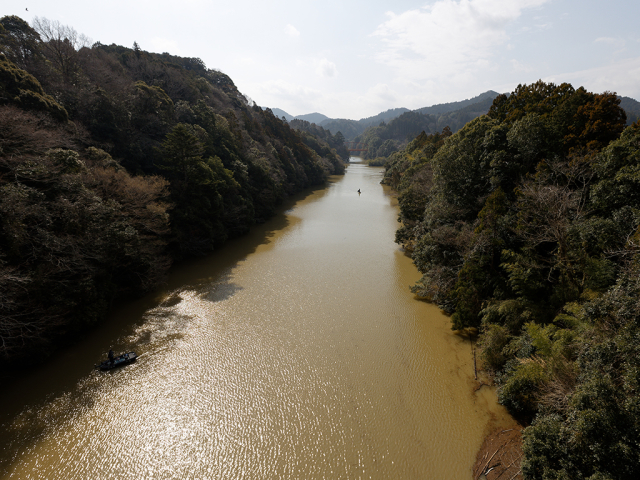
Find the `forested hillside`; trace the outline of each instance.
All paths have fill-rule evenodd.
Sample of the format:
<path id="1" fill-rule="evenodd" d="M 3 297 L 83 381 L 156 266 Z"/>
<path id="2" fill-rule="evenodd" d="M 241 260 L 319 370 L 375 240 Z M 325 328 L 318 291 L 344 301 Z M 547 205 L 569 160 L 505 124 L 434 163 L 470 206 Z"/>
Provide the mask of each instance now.
<path id="1" fill-rule="evenodd" d="M 93 43 L 70 27 L 36 17 L 32 26 L 16 16 L 0 18 L 0 358 L 3 362 L 16 360 L 33 353 L 46 354 L 62 335 L 79 331 L 104 318 L 114 298 L 140 294 L 161 282 L 172 260 L 209 253 L 228 239 L 246 232 L 250 226 L 269 217 L 284 198 L 309 186 L 322 184 L 329 174 L 342 173 L 348 157 L 340 138 L 324 132 L 322 139 L 298 132 L 242 95 L 227 75 L 207 68 L 200 59 L 145 52 L 136 44 L 131 48 Z"/>
<path id="2" fill-rule="evenodd" d="M 348 159 L 350 154 L 344 143 L 344 137 L 339 131 L 335 135 L 314 123 L 300 119 L 294 119 L 289 122 L 290 127 L 296 130 L 301 136 L 305 144 L 320 156 L 328 155 L 333 151 L 339 155 L 342 159 Z M 335 173 L 342 173 L 345 168 L 341 168 Z"/>
<path id="3" fill-rule="evenodd" d="M 523 475 L 528 479 L 616 479 L 640 477 L 640 184 L 640 124 L 625 127 L 626 117 L 614 93 L 593 94 L 582 88 L 540 82 L 520 86 L 510 95 L 498 95 L 488 112 L 458 131 L 419 135 L 402 151 L 391 156 L 384 180 L 398 190 L 402 225 L 395 240 L 406 247 L 423 276 L 412 290 L 450 313 L 453 329 L 478 328 L 483 367 L 496 378 L 500 402 L 528 426 L 524 431 Z"/>
<path id="4" fill-rule="evenodd" d="M 414 138 L 421 132 L 436 132 L 437 118 L 433 116 L 422 114 L 415 111 L 409 111 L 393 119 L 388 123 L 382 122 L 380 125 L 367 128 L 362 134 L 357 136 L 354 141 L 358 144 L 360 148 L 367 148 L 363 156 L 364 159 L 374 159 L 378 157 L 387 157 L 405 145 Z"/>
<path id="5" fill-rule="evenodd" d="M 627 125 L 634 123 L 640 119 L 640 102 L 631 98 L 627 97 L 621 97 L 621 101 L 620 106 L 624 109 L 627 116 Z"/>
<path id="6" fill-rule="evenodd" d="M 491 105 L 493 101 L 500 93 L 490 90 L 470 99 L 454 102 L 444 103 L 418 109 L 416 111 L 423 114 L 436 115 L 445 114 L 462 110 L 475 109 L 479 106 L 485 113 Z"/>

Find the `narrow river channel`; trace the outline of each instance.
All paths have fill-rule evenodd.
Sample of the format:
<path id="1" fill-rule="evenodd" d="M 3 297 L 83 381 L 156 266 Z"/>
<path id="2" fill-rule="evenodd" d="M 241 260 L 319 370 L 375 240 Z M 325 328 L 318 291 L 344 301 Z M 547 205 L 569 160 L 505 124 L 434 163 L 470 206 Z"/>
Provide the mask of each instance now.
<path id="1" fill-rule="evenodd" d="M 472 351 L 469 340 L 452 334 L 449 320 L 436 307 L 415 299 L 408 289 L 420 276 L 410 260 L 394 242 L 398 209 L 391 191 L 379 184 L 383 170 L 352 162 L 345 176 L 332 178 L 328 186 L 292 200 L 287 211 L 204 259 L 176 268 L 163 291 L 117 308 L 108 322 L 40 368 L 6 385 L 0 395 L 0 479 L 470 479 L 472 465 L 485 433 L 508 418 L 489 388 L 474 392 Z M 136 363 L 110 373 L 91 370 L 111 346 L 116 352 L 134 350 L 141 355 Z"/>

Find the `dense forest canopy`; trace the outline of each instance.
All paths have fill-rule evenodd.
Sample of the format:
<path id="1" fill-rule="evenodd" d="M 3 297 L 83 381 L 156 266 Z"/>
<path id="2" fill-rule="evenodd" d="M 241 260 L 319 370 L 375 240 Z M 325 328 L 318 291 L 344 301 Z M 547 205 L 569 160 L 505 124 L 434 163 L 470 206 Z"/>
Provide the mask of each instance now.
<path id="1" fill-rule="evenodd" d="M 342 158 L 349 158 L 350 154 L 344 142 L 344 137 L 339 130 L 334 136 L 327 130 L 320 126 L 301 119 L 294 119 L 289 122 L 290 127 L 296 130 L 302 137 L 305 144 L 315 152 L 320 155 L 327 154 L 333 149 Z"/>
<path id="2" fill-rule="evenodd" d="M 403 151 L 391 155 L 383 180 L 398 189 L 401 226 L 395 240 L 406 247 L 423 276 L 412 290 L 450 312 L 453 329 L 478 328 L 484 368 L 492 372 L 497 382 L 500 402 L 529 427 L 524 430 L 523 475 L 528 479 L 616 479 L 640 477 L 640 136 L 640 126 L 637 122 L 625 128 L 626 116 L 615 93 L 595 94 L 568 84 L 557 85 L 540 81 L 496 98 L 487 114 L 476 118 L 456 133 L 419 134 Z"/>
<path id="3" fill-rule="evenodd" d="M 15 15 L 0 18 L 0 359 L 14 362 L 35 351 L 46 353 L 62 334 L 79 331 L 103 318 L 114 298 L 144 292 L 161 282 L 172 260 L 211 252 L 227 239 L 245 233 L 252 224 L 266 220 L 286 196 L 325 181 L 328 175 L 343 173 L 348 156 L 342 137 L 325 131 L 295 130 L 241 94 L 227 74 L 207 68 L 202 59 L 144 52 L 136 42 L 131 48 L 90 42 L 71 27 L 36 16 L 32 26 Z"/>

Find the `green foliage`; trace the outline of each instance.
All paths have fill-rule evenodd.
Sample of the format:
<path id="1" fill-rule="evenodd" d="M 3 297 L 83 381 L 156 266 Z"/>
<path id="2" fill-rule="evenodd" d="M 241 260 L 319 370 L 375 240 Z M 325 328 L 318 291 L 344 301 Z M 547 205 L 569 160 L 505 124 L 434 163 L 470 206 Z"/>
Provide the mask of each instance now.
<path id="1" fill-rule="evenodd" d="M 241 185 L 234 179 L 234 172 L 226 168 L 219 156 L 203 158 L 207 134 L 203 128 L 196 125 L 177 124 L 163 141 L 163 160 L 160 167 L 171 182 L 172 216 L 172 228 L 176 247 L 185 255 L 201 254 L 223 243 L 229 236 L 243 233 L 253 221 L 253 210 L 250 198 L 241 194 Z M 238 176 L 246 180 L 248 168 L 239 161 L 235 168 Z"/>
<path id="2" fill-rule="evenodd" d="M 458 330 L 469 327 L 473 327 L 477 328 L 480 324 L 480 312 L 483 307 L 483 303 L 487 293 L 491 291 L 491 287 L 488 274 L 491 267 L 490 259 L 483 257 L 466 260 L 458 274 L 458 279 L 452 291 L 452 298 L 456 305 L 456 309 L 452 316 L 452 328 Z"/>
<path id="3" fill-rule="evenodd" d="M 67 111 L 50 96 L 46 94 L 37 79 L 27 72 L 19 68 L 5 56 L 0 54 L 0 104 L 10 104 L 17 105 L 28 110 L 43 111 L 49 113 L 54 118 L 61 121 L 66 121 L 68 117 Z"/>
<path id="4" fill-rule="evenodd" d="M 198 137 L 196 127 L 178 123 L 166 137 L 163 143 L 163 155 L 164 161 L 160 164 L 160 168 L 166 172 L 169 179 L 184 183 L 188 189 L 189 184 L 197 181 L 198 166 L 202 161 L 202 155 L 204 151 L 203 143 Z"/>
<path id="5" fill-rule="evenodd" d="M 393 154 L 387 163 L 385 181 L 399 190 L 401 226 L 395 239 L 412 250 L 412 257 L 423 277 L 412 289 L 451 313 L 452 328 L 481 327 L 479 343 L 484 367 L 495 374 L 500 402 L 531 425 L 525 431 L 523 469 L 524 478 L 634 478 L 638 476 L 640 402 L 637 395 L 640 384 L 639 284 L 640 260 L 639 129 L 635 124 L 623 130 L 626 118 L 614 93 L 593 94 L 582 88 L 537 82 L 496 98 L 488 115 L 472 121 L 430 153 L 428 137 L 420 134 L 403 152 Z"/>
<path id="6" fill-rule="evenodd" d="M 545 415 L 537 420 L 534 424 L 526 429 L 523 435 L 524 441 L 523 445 L 524 457 L 522 461 L 522 470 L 524 478 L 546 480 L 562 478 L 571 478 L 566 471 L 561 471 L 561 465 L 567 457 L 566 449 L 567 445 L 562 434 L 562 420 L 561 415 Z"/>
<path id="7" fill-rule="evenodd" d="M 547 116 L 574 95 L 576 91 L 570 84 L 564 83 L 558 86 L 552 83 L 546 83 L 540 80 L 535 83 L 528 85 L 520 84 L 510 95 L 500 94 L 494 101 L 489 111 L 488 115 L 502 122 L 512 123 L 528 114 L 535 113 L 539 115 Z"/>
<path id="8" fill-rule="evenodd" d="M 15 16 L 5 16 L 0 19 L 0 52 L 7 56 L 9 60 L 23 69 L 36 59 L 39 53 L 39 43 L 41 40 L 40 35 L 25 21 L 19 17 Z"/>
<path id="9" fill-rule="evenodd" d="M 542 386 L 546 381 L 547 377 L 544 365 L 535 358 L 522 361 L 512 360 L 508 362 L 505 368 L 504 379 L 499 390 L 499 401 L 514 413 L 521 414 L 530 415 L 536 410 L 539 393 Z"/>
<path id="10" fill-rule="evenodd" d="M 521 298 L 518 299 L 510 298 L 502 300 L 493 299 L 488 302 L 480 313 L 484 326 L 498 325 L 507 327 L 509 331 L 515 334 L 520 333 L 522 327 L 526 322 L 541 320 L 544 316 L 544 309 Z"/>
<path id="11" fill-rule="evenodd" d="M 563 415 L 556 413 L 541 413 L 531 426 L 525 430 L 523 472 L 526 478 L 635 478 L 640 472 L 636 459 L 640 450 L 638 442 L 638 427 L 640 423 L 637 392 L 638 382 L 638 325 L 627 324 L 615 333 L 610 331 L 607 338 L 594 339 L 593 333 L 598 333 L 599 327 L 591 331 L 590 345 L 584 345 L 578 359 L 581 372 L 581 381 L 571 396 Z M 621 295 L 623 288 L 611 293 L 602 306 L 617 304 L 626 294 Z"/>
<path id="12" fill-rule="evenodd" d="M 491 188 L 488 166 L 482 161 L 485 150 L 483 145 L 486 135 L 497 122 L 484 115 L 472 121 L 456 134 L 450 137 L 438 151 L 433 160 L 436 203 L 445 203 L 451 206 L 451 213 L 455 212 L 456 219 L 472 220 L 476 217 L 482 207 L 477 198 L 490 194 Z M 432 222 L 450 221 L 454 219 L 441 218 L 440 209 L 434 209 L 431 214 L 433 218 Z"/>
<path id="13" fill-rule="evenodd" d="M 637 145 L 640 140 L 640 126 L 631 126 L 623 132 L 620 138 L 610 143 L 594 160 L 593 167 L 598 179 L 592 187 L 592 201 L 595 207 L 604 215 L 609 215 L 615 211 L 626 206 L 636 209 L 640 208 L 640 150 Z"/>
<path id="14" fill-rule="evenodd" d="M 155 113 L 161 112 L 166 117 L 170 118 L 173 111 L 173 102 L 163 89 L 158 86 L 149 86 L 143 81 L 135 82 L 136 94 L 139 100 L 139 108 L 142 114 Z"/>
<path id="15" fill-rule="evenodd" d="M 45 155 L 55 164 L 60 168 L 60 172 L 64 174 L 75 174 L 80 173 L 86 170 L 86 167 L 84 163 L 80 158 L 79 154 L 73 150 L 57 149 L 52 149 L 45 152 Z"/>
<path id="16" fill-rule="evenodd" d="M 488 323 L 480 338 L 479 345 L 481 352 L 481 356 L 483 363 L 483 367 L 491 371 L 497 371 L 503 368 L 509 357 L 505 349 L 511 338 L 509 331 L 506 327 L 493 323 Z"/>
<path id="17" fill-rule="evenodd" d="M 303 139 L 304 143 L 315 151 L 319 155 L 325 158 L 332 163 L 335 169 L 333 173 L 340 174 L 344 172 L 344 163 L 349 161 L 350 154 L 344 143 L 344 135 L 339 131 L 334 135 L 329 131 L 315 124 L 302 120 L 295 119 L 290 122 L 291 127 L 300 132 L 305 132 Z"/>
<path id="18" fill-rule="evenodd" d="M 402 146 L 406 144 L 422 132 L 430 132 L 435 131 L 436 127 L 435 118 L 415 111 L 408 111 L 393 119 L 388 124 L 383 121 L 380 125 L 367 128 L 363 133 L 355 138 L 356 142 L 365 146 L 367 150 L 364 155 L 365 160 L 370 160 L 379 157 L 388 157 L 395 152 Z"/>
<path id="19" fill-rule="evenodd" d="M 418 176 L 421 180 L 426 176 L 419 172 L 430 163 L 429 161 L 442 146 L 446 138 L 451 137 L 451 131 L 446 127 L 442 132 L 429 135 L 423 132 L 410 142 L 402 152 L 398 152 L 389 157 L 385 165 L 385 176 L 381 183 L 389 185 L 394 188 L 402 190 L 410 185 L 413 181 L 413 177 Z M 426 175 L 429 179 L 433 176 L 430 170 Z M 400 187 L 401 180 L 405 181 L 403 187 Z"/>
<path id="20" fill-rule="evenodd" d="M 593 94 L 581 87 L 576 90 L 569 84 L 564 83 L 560 85 L 540 81 L 529 85 L 519 85 L 511 95 L 498 95 L 489 111 L 489 116 L 509 125 L 511 125 L 529 115 L 536 114 L 546 126 L 548 136 L 546 143 L 559 153 L 565 153 L 580 151 L 598 151 L 620 135 L 626 121 L 626 115 L 620 107 L 620 101 L 613 93 Z"/>
<path id="21" fill-rule="evenodd" d="M 578 108 L 573 121 L 568 127 L 568 133 L 563 140 L 572 150 L 585 149 L 589 151 L 598 151 L 619 137 L 625 127 L 626 115 L 623 109 L 619 107 L 621 101 L 614 93 L 604 92 L 606 93 L 593 95 L 588 102 Z"/>
<path id="22" fill-rule="evenodd" d="M 370 166 L 376 166 L 380 167 L 381 166 L 385 166 L 385 165 L 387 161 L 387 157 L 376 157 L 376 158 L 369 160 L 365 162 Z"/>

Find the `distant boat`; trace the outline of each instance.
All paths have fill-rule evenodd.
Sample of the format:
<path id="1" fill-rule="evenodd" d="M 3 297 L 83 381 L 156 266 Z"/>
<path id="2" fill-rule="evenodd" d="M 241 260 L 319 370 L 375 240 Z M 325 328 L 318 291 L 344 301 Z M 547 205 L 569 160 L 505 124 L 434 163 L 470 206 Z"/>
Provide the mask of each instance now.
<path id="1" fill-rule="evenodd" d="M 136 360 L 137 356 L 135 352 L 127 352 L 129 353 L 124 353 L 116 357 L 114 357 L 113 361 L 109 360 L 102 361 L 99 365 L 95 365 L 96 368 L 104 371 L 123 366 L 127 365 L 134 362 Z"/>

